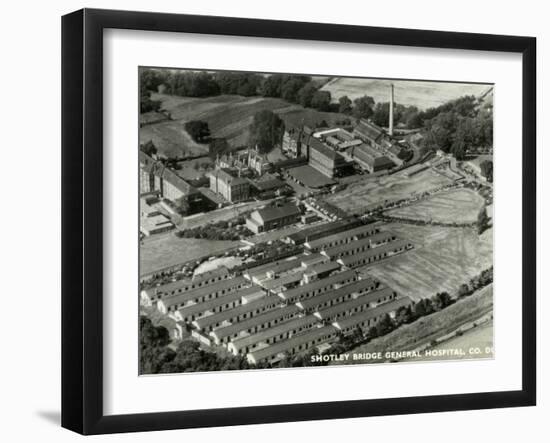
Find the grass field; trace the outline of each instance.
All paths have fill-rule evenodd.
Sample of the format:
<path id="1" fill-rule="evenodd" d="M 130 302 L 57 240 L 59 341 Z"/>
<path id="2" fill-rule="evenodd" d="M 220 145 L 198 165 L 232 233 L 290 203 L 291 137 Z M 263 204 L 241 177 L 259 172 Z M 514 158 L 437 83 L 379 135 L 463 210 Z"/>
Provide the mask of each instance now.
<path id="1" fill-rule="evenodd" d="M 492 319 L 465 332 L 461 335 L 458 335 L 435 346 L 430 348 L 430 350 L 439 350 L 458 349 L 462 350 L 467 354 L 462 358 L 466 359 L 477 358 L 489 358 L 493 357 L 493 353 L 487 353 L 483 352 L 479 355 L 473 356 L 468 353 L 468 349 L 476 347 L 483 351 L 487 348 L 494 348 L 493 333 L 494 332 Z M 451 356 L 445 357 L 429 356 L 425 356 L 421 358 L 414 358 L 409 361 L 416 361 L 421 360 L 425 361 L 434 360 L 439 360 L 456 359 L 456 357 Z"/>
<path id="2" fill-rule="evenodd" d="M 420 220 L 447 223 L 472 223 L 476 221 L 479 211 L 483 206 L 484 202 L 483 198 L 475 192 L 469 189 L 457 189 L 437 194 L 429 198 L 410 205 L 395 209 L 385 212 L 386 215 L 416 220 Z"/>
<path id="3" fill-rule="evenodd" d="M 171 114 L 173 120 L 146 126 L 140 128 L 140 144 L 152 140 L 158 146 L 160 151 L 168 155 L 197 155 L 205 153 L 207 149 L 206 145 L 199 145 L 193 142 L 183 129 L 183 124 L 190 120 L 203 120 L 208 123 L 213 137 L 225 137 L 233 147 L 246 146 L 249 134 L 248 129 L 252 122 L 254 114 L 262 110 L 270 110 L 279 114 L 286 124 L 300 125 L 304 124 L 314 126 L 324 120 L 330 125 L 347 117 L 343 114 L 322 112 L 301 107 L 278 98 L 248 97 L 226 95 L 204 98 L 179 97 L 161 94 L 153 94 L 153 99 L 162 101 L 162 107 Z"/>
<path id="4" fill-rule="evenodd" d="M 204 256 L 218 253 L 241 244 L 239 241 L 218 241 L 199 239 L 192 239 L 178 238 L 172 233 L 167 233 L 145 238 L 140 246 L 140 275 L 145 275 L 170 266 L 192 260 L 195 260 Z"/>
<path id="5" fill-rule="evenodd" d="M 405 325 L 386 335 L 353 349 L 350 353 L 365 353 L 411 351 L 429 343 L 436 339 L 454 331 L 464 324 L 474 321 L 483 315 L 491 312 L 493 308 L 493 287 L 489 285 L 468 297 L 461 300 L 443 310 L 419 319 L 411 324 Z M 476 327 L 472 331 L 473 335 L 465 334 L 461 337 L 457 337 L 454 347 L 460 344 L 464 345 L 470 342 L 479 342 L 481 338 L 486 341 L 490 333 L 492 342 L 492 326 L 490 330 L 484 331 L 481 336 L 476 337 Z M 439 345 L 450 350 L 450 340 Z M 365 360 L 358 360 L 357 362 L 365 363 Z M 349 363 L 353 363 L 350 357 Z"/>
<path id="6" fill-rule="evenodd" d="M 326 200 L 331 203 L 344 210 L 352 213 L 361 212 L 368 208 L 373 208 L 387 201 L 392 201 L 401 199 L 449 184 L 452 181 L 430 169 L 428 169 L 411 177 L 407 177 L 403 174 L 397 174 L 386 176 L 368 178 L 362 181 L 349 185 L 344 191 L 327 196 Z"/>
<path id="7" fill-rule="evenodd" d="M 445 291 L 454 294 L 462 283 L 467 283 L 469 279 L 477 275 L 482 271 L 493 265 L 492 229 L 488 229 L 480 237 L 474 228 L 456 228 L 432 226 L 418 226 L 409 224 L 391 223 L 384 227 L 394 232 L 400 237 L 411 240 L 414 244 L 414 249 L 407 252 L 363 268 L 367 273 L 385 282 L 403 295 L 407 295 L 414 299 L 429 297 L 438 292 Z"/>
<path id="8" fill-rule="evenodd" d="M 390 83 L 394 83 L 394 96 L 397 103 L 405 105 L 413 105 L 421 109 L 437 106 L 453 99 L 466 95 L 473 95 L 478 96 L 489 89 L 490 85 L 452 83 L 394 80 L 347 78 L 336 78 L 324 85 L 322 89 L 330 92 L 333 100 L 337 101 L 341 96 L 346 95 L 353 100 L 358 97 L 365 95 L 372 96 L 376 102 L 389 102 Z"/>
<path id="9" fill-rule="evenodd" d="M 163 122 L 147 125 L 140 128 L 139 137 L 140 144 L 152 141 L 157 148 L 160 154 L 163 154 L 168 157 L 175 157 L 205 155 L 208 154 L 208 145 L 196 143 L 185 130 L 183 121 L 177 121 L 169 120 Z"/>

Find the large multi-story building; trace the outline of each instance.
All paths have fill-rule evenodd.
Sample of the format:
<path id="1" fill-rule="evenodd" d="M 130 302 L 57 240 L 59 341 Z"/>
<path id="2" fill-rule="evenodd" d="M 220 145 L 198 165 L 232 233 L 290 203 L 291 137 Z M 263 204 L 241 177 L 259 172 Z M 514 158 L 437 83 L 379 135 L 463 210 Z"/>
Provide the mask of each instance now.
<path id="1" fill-rule="evenodd" d="M 348 164 L 345 159 L 341 155 L 318 140 L 313 137 L 309 139 L 309 165 L 328 177 L 332 178 L 341 174 L 342 170 L 348 166 Z"/>
<path id="2" fill-rule="evenodd" d="M 366 144 L 362 144 L 353 148 L 352 149 L 352 158 L 361 166 L 366 169 L 371 173 L 390 169 L 396 165 L 385 155 L 376 148 Z"/>
<path id="3" fill-rule="evenodd" d="M 282 141 L 282 150 L 287 156 L 292 158 L 307 157 L 308 153 L 307 147 L 309 140 L 312 135 L 312 129 L 306 126 L 299 127 L 289 126 L 285 128 Z"/>
<path id="4" fill-rule="evenodd" d="M 240 177 L 235 177 L 226 170 L 222 169 L 217 169 L 209 174 L 210 182 L 210 189 L 217 194 L 221 195 L 226 200 L 233 203 L 248 200 L 250 196 L 250 183 L 247 179 Z"/>
<path id="5" fill-rule="evenodd" d="M 161 197 L 173 202 L 185 196 L 191 204 L 200 202 L 202 199 L 202 194 L 195 188 L 158 160 L 148 155 L 142 151 L 139 152 L 140 170 L 140 194 L 156 192 Z"/>

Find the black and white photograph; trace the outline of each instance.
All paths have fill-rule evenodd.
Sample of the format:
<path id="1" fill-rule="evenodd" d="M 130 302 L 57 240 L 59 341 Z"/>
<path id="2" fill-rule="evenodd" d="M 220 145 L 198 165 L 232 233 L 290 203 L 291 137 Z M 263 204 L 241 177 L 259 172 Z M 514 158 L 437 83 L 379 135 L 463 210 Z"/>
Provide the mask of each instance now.
<path id="1" fill-rule="evenodd" d="M 180 67 L 139 66 L 139 169 L 137 173 L 139 208 L 139 320 L 139 375 L 241 370 L 269 370 L 339 365 L 423 363 L 493 359 L 495 354 L 493 320 L 493 176 L 494 170 L 493 103 L 497 90 L 494 84 L 454 81 L 210 70 Z"/>

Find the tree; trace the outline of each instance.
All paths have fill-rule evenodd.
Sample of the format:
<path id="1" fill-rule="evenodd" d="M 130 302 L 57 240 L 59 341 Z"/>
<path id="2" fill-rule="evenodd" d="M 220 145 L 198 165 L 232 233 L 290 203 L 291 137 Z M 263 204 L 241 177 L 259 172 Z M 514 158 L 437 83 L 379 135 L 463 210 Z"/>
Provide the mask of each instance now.
<path id="1" fill-rule="evenodd" d="M 376 324 L 377 336 L 382 336 L 390 332 L 394 329 L 395 329 L 395 324 L 391 317 L 387 314 Z"/>
<path id="2" fill-rule="evenodd" d="M 340 97 L 338 103 L 338 112 L 341 113 L 350 115 L 352 111 L 352 102 L 347 95 L 343 95 L 345 96 Z"/>
<path id="3" fill-rule="evenodd" d="M 433 309 L 432 301 L 429 299 L 423 299 L 419 301 L 414 305 L 414 314 L 416 318 L 422 317 L 430 314 L 434 312 L 434 307 Z"/>
<path id="4" fill-rule="evenodd" d="M 284 77 L 282 74 L 274 74 L 267 77 L 264 81 L 261 87 L 261 94 L 265 97 L 281 97 L 281 88 L 283 83 Z"/>
<path id="5" fill-rule="evenodd" d="M 441 310 L 453 303 L 452 299 L 448 292 L 442 292 L 438 293 L 434 296 L 433 301 L 434 309 L 437 311 Z"/>
<path id="6" fill-rule="evenodd" d="M 251 146 L 257 146 L 260 152 L 265 153 L 270 152 L 275 147 L 280 145 L 281 143 L 284 130 L 284 123 L 276 114 L 269 110 L 263 110 L 255 113 L 250 130 L 249 142 Z"/>
<path id="7" fill-rule="evenodd" d="M 184 195 L 180 197 L 174 201 L 175 207 L 176 210 L 179 214 L 184 216 L 189 214 L 190 208 L 191 210 L 190 205 L 188 197 Z"/>
<path id="8" fill-rule="evenodd" d="M 382 127 L 389 125 L 389 102 L 382 103 L 377 103 L 373 110 L 372 119 L 375 124 Z M 393 121 L 396 122 L 396 119 Z"/>
<path id="9" fill-rule="evenodd" d="M 487 214 L 485 206 L 479 211 L 478 215 L 477 224 L 478 230 L 478 234 L 481 234 L 488 228 L 490 219 Z"/>
<path id="10" fill-rule="evenodd" d="M 209 154 L 210 158 L 215 159 L 218 155 L 222 155 L 224 153 L 229 150 L 230 147 L 229 144 L 225 138 L 215 138 L 210 140 L 209 147 Z"/>
<path id="11" fill-rule="evenodd" d="M 329 91 L 323 91 L 317 90 L 314 94 L 311 101 L 311 107 L 320 111 L 330 111 L 331 107 L 331 95 Z"/>
<path id="12" fill-rule="evenodd" d="M 140 150 L 146 154 L 150 156 L 156 154 L 158 150 L 152 141 L 153 140 L 150 140 L 144 144 L 140 144 Z"/>
<path id="13" fill-rule="evenodd" d="M 144 113 L 153 111 L 157 113 L 160 109 L 162 104 L 160 100 L 151 100 L 151 91 L 140 88 L 140 113 Z"/>
<path id="14" fill-rule="evenodd" d="M 316 85 L 312 82 L 309 82 L 300 89 L 298 93 L 298 101 L 302 106 L 307 107 L 312 107 L 312 100 L 314 96 L 318 89 Z"/>
<path id="15" fill-rule="evenodd" d="M 488 182 L 492 182 L 493 180 L 493 162 L 489 160 L 485 160 L 480 163 L 480 167 L 481 173 L 487 180 Z"/>
<path id="16" fill-rule="evenodd" d="M 396 324 L 399 325 L 403 324 L 407 324 L 413 321 L 414 319 L 413 313 L 411 307 L 409 306 L 403 306 L 398 309 L 396 313 L 395 320 Z"/>
<path id="17" fill-rule="evenodd" d="M 140 325 L 139 323 L 140 336 L 139 359 L 140 373 L 145 374 L 159 373 L 165 364 L 173 360 L 175 356 L 175 352 L 166 346 L 171 342 L 167 328 L 161 327 L 156 327 L 152 324 L 151 320 L 144 316 L 140 316 Z"/>
<path id="18" fill-rule="evenodd" d="M 297 103 L 298 101 L 298 93 L 304 85 L 303 81 L 296 77 L 292 77 L 282 85 L 281 90 L 281 97 L 285 100 L 290 102 Z"/>
<path id="19" fill-rule="evenodd" d="M 210 132 L 209 128 L 208 123 L 200 120 L 192 120 L 185 123 L 185 129 L 189 134 L 196 142 L 201 143 L 207 142 L 210 137 Z"/>
<path id="20" fill-rule="evenodd" d="M 465 296 L 469 294 L 470 293 L 470 289 L 468 285 L 466 284 L 461 284 L 458 291 L 458 297 L 460 298 Z"/>
<path id="21" fill-rule="evenodd" d="M 370 118 L 373 114 L 373 109 L 375 102 L 373 98 L 369 96 L 365 95 L 365 96 L 358 98 L 354 100 L 354 107 L 352 113 L 353 116 L 358 119 L 362 118 L 366 119 Z"/>

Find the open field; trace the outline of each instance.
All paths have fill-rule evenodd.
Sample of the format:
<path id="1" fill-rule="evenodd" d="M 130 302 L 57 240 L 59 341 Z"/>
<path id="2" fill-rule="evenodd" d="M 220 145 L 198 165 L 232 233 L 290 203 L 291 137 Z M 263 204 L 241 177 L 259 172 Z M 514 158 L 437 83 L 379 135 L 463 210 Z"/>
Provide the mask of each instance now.
<path id="1" fill-rule="evenodd" d="M 145 238 L 140 245 L 140 275 L 145 275 L 167 267 L 188 261 L 198 259 L 205 256 L 219 253 L 231 248 L 242 245 L 239 241 L 219 241 L 199 239 L 192 239 L 178 238 L 172 233 L 167 233 Z"/>
<path id="2" fill-rule="evenodd" d="M 479 237 L 475 228 L 456 228 L 433 226 L 418 226 L 409 224 L 391 223 L 384 227 L 394 232 L 401 238 L 412 240 L 415 248 L 407 252 L 363 268 L 366 272 L 391 286 L 403 295 L 407 295 L 416 300 L 421 298 L 430 297 L 438 292 L 445 291 L 454 294 L 462 283 L 467 283 L 470 279 L 491 266 L 493 262 L 492 228 L 487 230 Z"/>
<path id="3" fill-rule="evenodd" d="M 458 349 L 463 351 L 466 355 L 461 359 L 484 358 L 492 358 L 494 353 L 485 353 L 486 348 L 494 348 L 493 335 L 493 320 L 490 320 L 465 332 L 441 343 L 433 347 L 429 347 L 430 351 L 449 350 L 454 350 Z M 451 356 L 424 356 L 421 358 L 415 358 L 403 360 L 404 361 L 415 361 L 452 360 L 456 360 L 458 357 L 450 355 Z M 469 348 L 478 348 L 482 353 L 478 355 L 473 355 L 469 354 Z"/>
<path id="4" fill-rule="evenodd" d="M 139 141 L 141 145 L 151 140 L 157 148 L 159 153 L 169 157 L 195 156 L 208 154 L 208 145 L 196 143 L 190 136 L 184 128 L 184 121 L 177 121 L 169 120 L 159 123 L 151 124 L 144 126 L 139 129 Z"/>
<path id="5" fill-rule="evenodd" d="M 208 123 L 213 137 L 225 137 L 233 147 L 245 146 L 248 139 L 248 129 L 252 122 L 254 114 L 262 110 L 270 110 L 277 113 L 288 124 L 299 125 L 303 124 L 314 126 L 324 120 L 330 125 L 347 117 L 343 114 L 323 112 L 304 108 L 298 105 L 290 103 L 278 98 L 248 97 L 225 95 L 203 98 L 180 97 L 161 94 L 153 94 L 152 99 L 162 101 L 162 107 L 171 114 L 173 120 L 140 128 L 140 144 L 150 140 L 159 145 L 159 149 L 168 155 L 199 155 L 207 152 L 207 147 L 193 142 L 183 130 L 183 124 L 190 120 L 203 120 Z"/>
<path id="6" fill-rule="evenodd" d="M 415 220 L 431 221 L 445 223 L 472 223 L 476 221 L 479 211 L 483 206 L 484 202 L 483 198 L 475 192 L 469 189 L 457 189 L 437 194 L 427 199 L 414 203 L 410 205 L 394 209 L 385 212 L 386 215 Z"/>
<path id="7" fill-rule="evenodd" d="M 421 318 L 410 324 L 402 326 L 388 334 L 351 350 L 350 354 L 365 353 L 411 351 L 424 346 L 436 339 L 454 331 L 464 324 L 474 321 L 485 314 L 490 313 L 493 308 L 493 289 L 490 285 L 440 311 Z M 456 339 L 463 338 L 459 343 L 478 342 L 482 339 L 487 339 L 487 335 L 492 332 L 492 326 L 489 331 L 483 332 L 482 336 L 476 337 L 476 329 L 471 330 L 473 335 L 466 334 Z M 450 349 L 450 341 L 440 344 L 443 348 Z M 360 363 L 365 363 L 365 360 L 358 360 L 354 362 L 350 359 L 347 364 Z"/>
<path id="8" fill-rule="evenodd" d="M 372 178 L 367 177 L 362 181 L 351 184 L 343 191 L 327 196 L 326 201 L 342 209 L 351 213 L 360 213 L 368 208 L 373 208 L 387 201 L 392 201 L 404 198 L 446 185 L 452 181 L 430 169 L 428 169 L 408 178 L 405 174 L 395 174 L 387 176 L 372 177 Z"/>
<path id="9" fill-rule="evenodd" d="M 425 109 L 436 106 L 465 95 L 471 95 L 480 96 L 492 86 L 488 85 L 416 81 L 394 80 L 347 78 L 336 78 L 324 85 L 321 90 L 330 91 L 333 101 L 337 101 L 341 96 L 346 95 L 352 100 L 365 95 L 372 96 L 376 102 L 389 102 L 390 84 L 393 83 L 395 100 L 399 104 L 416 106 L 420 109 Z"/>

